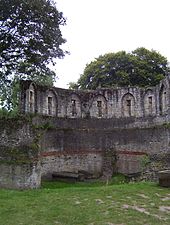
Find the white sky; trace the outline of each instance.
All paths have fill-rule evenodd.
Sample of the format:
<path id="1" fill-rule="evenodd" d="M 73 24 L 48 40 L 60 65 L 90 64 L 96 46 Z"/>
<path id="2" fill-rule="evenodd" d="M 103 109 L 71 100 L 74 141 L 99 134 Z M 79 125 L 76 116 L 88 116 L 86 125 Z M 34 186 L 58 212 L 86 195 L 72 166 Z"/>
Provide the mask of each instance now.
<path id="1" fill-rule="evenodd" d="M 57 60 L 56 71 L 59 78 L 56 83 L 56 87 L 68 88 L 67 84 L 70 82 L 76 82 L 84 70 L 85 66 L 99 56 L 109 52 L 115 52 L 123 50 L 127 51 L 132 51 L 139 47 L 144 47 L 150 50 L 153 49 L 157 51 L 164 56 L 170 61 L 170 4 L 170 0 L 55 0 L 57 3 L 57 10 L 62 11 L 67 20 L 67 25 L 61 28 L 63 37 L 67 39 L 67 43 L 62 46 L 62 48 L 69 51 L 71 55 L 66 55 L 64 59 Z"/>

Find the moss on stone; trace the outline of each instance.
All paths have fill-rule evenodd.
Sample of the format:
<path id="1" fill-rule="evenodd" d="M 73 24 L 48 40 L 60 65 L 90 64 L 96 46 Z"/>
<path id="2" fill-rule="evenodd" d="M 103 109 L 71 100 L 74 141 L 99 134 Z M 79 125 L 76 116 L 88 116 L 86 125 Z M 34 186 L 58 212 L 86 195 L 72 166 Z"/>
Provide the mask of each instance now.
<path id="1" fill-rule="evenodd" d="M 0 146 L 0 152 L 1 157 L 0 161 L 1 165 L 3 163 L 14 164 L 29 163 L 33 161 L 38 159 L 38 154 L 37 147 L 32 146 L 34 145 L 29 146 L 24 145 L 15 147 L 4 146 Z"/>

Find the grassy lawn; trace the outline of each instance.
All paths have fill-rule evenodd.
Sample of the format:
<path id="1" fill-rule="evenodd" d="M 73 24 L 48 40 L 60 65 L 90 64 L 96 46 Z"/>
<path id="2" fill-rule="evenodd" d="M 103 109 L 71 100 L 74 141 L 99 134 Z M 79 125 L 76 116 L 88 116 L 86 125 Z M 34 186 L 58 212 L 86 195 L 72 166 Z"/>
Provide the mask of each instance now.
<path id="1" fill-rule="evenodd" d="M 84 184 L 80 183 L 76 184 L 66 184 L 59 182 L 44 183 L 42 188 L 37 190 L 18 191 L 10 190 L 0 190 L 0 224 L 3 225 L 135 225 L 139 224 L 144 225 L 158 225 L 170 225 L 170 189 L 160 187 L 155 184 L 149 183 L 134 183 L 114 185 L 88 184 Z"/>

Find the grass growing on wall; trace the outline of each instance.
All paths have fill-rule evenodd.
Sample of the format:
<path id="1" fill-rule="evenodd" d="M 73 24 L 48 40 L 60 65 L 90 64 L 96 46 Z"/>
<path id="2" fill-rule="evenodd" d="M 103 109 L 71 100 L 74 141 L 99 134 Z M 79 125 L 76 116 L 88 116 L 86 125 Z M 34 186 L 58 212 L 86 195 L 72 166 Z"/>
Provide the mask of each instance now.
<path id="1" fill-rule="evenodd" d="M 168 225 L 170 224 L 170 190 L 167 188 L 162 188 L 154 184 L 146 183 L 142 183 L 111 185 L 105 185 L 98 183 L 91 183 L 87 184 L 83 183 L 75 184 L 68 184 L 58 182 L 49 183 L 44 183 L 42 188 L 38 190 L 21 191 L 5 190 L 0 190 L 0 224 L 3 225 L 60 225 L 111 225 L 116 224 L 133 225 L 142 224 L 157 225 L 161 224 Z"/>

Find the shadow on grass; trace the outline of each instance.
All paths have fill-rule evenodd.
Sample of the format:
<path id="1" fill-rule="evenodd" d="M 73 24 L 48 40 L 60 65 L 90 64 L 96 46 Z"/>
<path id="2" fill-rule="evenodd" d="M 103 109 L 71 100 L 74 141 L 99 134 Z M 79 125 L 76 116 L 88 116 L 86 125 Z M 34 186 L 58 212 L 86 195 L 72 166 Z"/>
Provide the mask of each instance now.
<path id="1" fill-rule="evenodd" d="M 107 181 L 99 180 L 101 179 L 95 180 L 88 180 L 79 182 L 77 181 L 61 181 L 57 180 L 47 181 L 42 181 L 41 188 L 46 189 L 51 189 L 70 188 L 91 188 L 96 187 L 113 186 L 119 185 L 120 188 L 120 186 L 125 188 L 130 185 L 141 186 L 146 186 L 146 184 L 153 187 L 158 187 L 158 185 L 157 183 L 147 182 L 130 182 L 127 178 L 127 177 L 121 174 L 116 174 L 111 180 Z"/>

